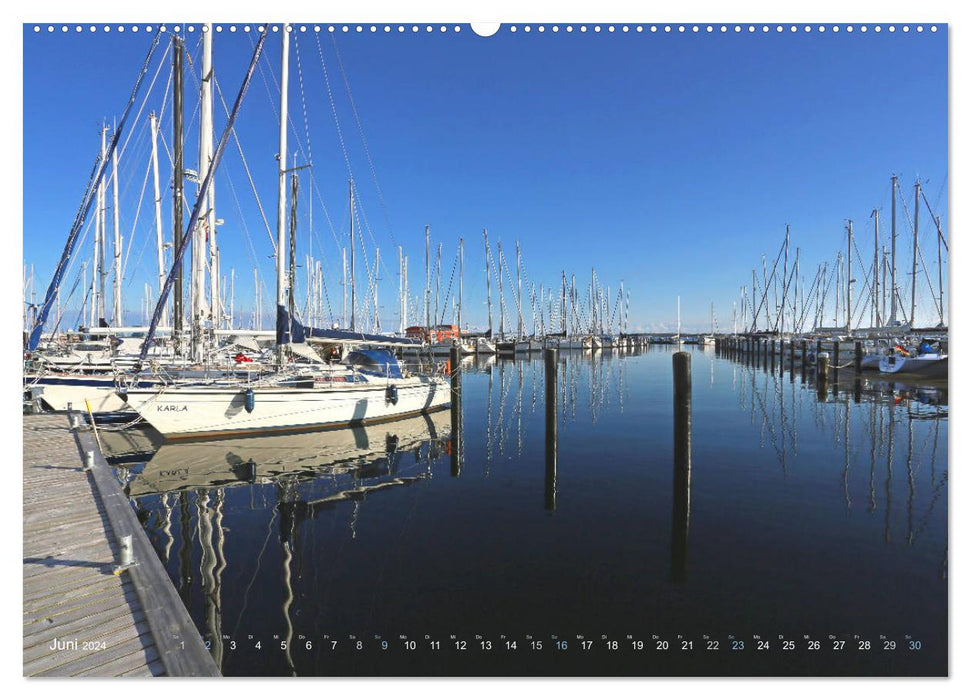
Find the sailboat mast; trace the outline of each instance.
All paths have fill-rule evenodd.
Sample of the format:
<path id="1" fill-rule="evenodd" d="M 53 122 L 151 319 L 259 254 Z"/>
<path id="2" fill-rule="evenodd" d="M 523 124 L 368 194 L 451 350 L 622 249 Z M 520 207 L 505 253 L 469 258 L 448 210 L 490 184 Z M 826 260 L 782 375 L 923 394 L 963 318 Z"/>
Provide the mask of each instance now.
<path id="1" fill-rule="evenodd" d="M 938 234 L 937 238 L 938 252 L 938 266 L 939 288 L 939 303 L 940 321 L 941 327 L 945 325 L 944 307 L 943 298 L 943 283 L 942 260 L 942 243 L 943 237 L 940 220 L 940 216 L 936 216 L 936 223 Z"/>
<path id="2" fill-rule="evenodd" d="M 350 311 L 350 330 L 356 330 L 356 276 L 355 253 L 356 248 L 355 239 L 355 222 L 354 189 L 352 178 L 349 182 L 349 202 L 350 234 Z"/>
<path id="3" fill-rule="evenodd" d="M 567 333 L 567 288 L 566 283 L 565 270 L 561 270 L 561 292 L 560 315 L 560 320 L 561 332 L 565 337 Z"/>
<path id="4" fill-rule="evenodd" d="M 891 205 L 891 285 L 890 290 L 891 306 L 890 325 L 896 324 L 897 314 L 896 251 L 897 232 L 896 231 L 896 200 L 898 185 L 897 180 L 897 176 L 893 175 L 891 179 L 892 188 L 891 191 L 892 196 Z"/>
<path id="5" fill-rule="evenodd" d="M 380 330 L 379 307 L 378 298 L 378 287 L 380 263 L 380 250 L 376 246 L 375 253 L 374 278 L 373 285 L 374 328 L 374 332 L 379 332 Z"/>
<path id="6" fill-rule="evenodd" d="M 205 174 L 211 166 L 213 154 L 213 85 L 212 44 L 214 31 L 212 25 L 206 25 L 203 34 L 203 62 L 201 82 L 200 128 L 204 123 L 207 127 L 201 131 L 200 158 L 200 178 L 204 178 Z M 211 180 L 206 193 L 206 213 L 204 218 L 205 226 L 204 234 L 208 239 L 208 250 L 210 281 L 210 313 L 214 330 L 220 326 L 222 317 L 220 290 L 220 275 L 214 198 L 215 192 L 214 180 Z"/>
<path id="7" fill-rule="evenodd" d="M 488 325 L 488 337 L 492 338 L 493 330 L 493 321 L 491 291 L 491 259 L 489 247 L 487 230 L 485 228 L 483 232 L 486 257 L 486 273 L 487 295 Z"/>
<path id="8" fill-rule="evenodd" d="M 288 285 L 284 255 L 286 247 L 286 207 L 287 201 L 286 180 L 287 132 L 288 118 L 287 113 L 289 45 L 289 25 L 284 24 L 281 31 L 282 43 L 280 96 L 280 110 L 279 143 L 277 160 L 278 166 L 278 206 L 276 266 L 277 278 L 276 310 L 277 326 L 277 346 L 276 357 L 278 366 L 285 364 L 285 351 L 281 342 L 280 325 L 286 301 L 286 289 Z"/>
<path id="9" fill-rule="evenodd" d="M 431 274 L 430 269 L 430 226 L 427 224 L 425 228 L 426 268 L 425 303 L 425 319 L 426 331 L 429 335 L 430 340 L 431 326 L 431 308 L 430 285 Z"/>
<path id="10" fill-rule="evenodd" d="M 157 252 L 158 288 L 161 295 L 166 276 L 164 256 L 164 243 L 162 229 L 160 184 L 159 176 L 157 151 L 158 121 L 154 110 L 150 113 L 151 153 L 151 160 L 153 175 L 154 202 Z M 167 311 L 163 309 L 161 320 L 161 325 L 167 325 Z"/>
<path id="11" fill-rule="evenodd" d="M 847 256 L 846 279 L 846 326 L 848 335 L 852 333 L 852 289 L 852 241 L 853 237 L 852 220 L 848 220 L 847 229 Z"/>
<path id="12" fill-rule="evenodd" d="M 879 305 L 879 293 L 880 289 L 879 272 L 880 268 L 879 259 L 879 209 L 874 209 L 872 213 L 874 220 L 874 254 L 873 273 L 872 296 L 872 326 L 879 327 L 882 322 Z"/>
<path id="13" fill-rule="evenodd" d="M 677 339 L 680 343 L 681 333 L 681 324 L 680 301 L 680 295 L 677 298 Z"/>
<path id="14" fill-rule="evenodd" d="M 99 199 L 98 204 L 100 212 L 100 229 L 98 235 L 99 245 L 97 255 L 98 294 L 96 324 L 100 325 L 101 320 L 105 318 L 105 280 L 107 273 L 105 269 L 106 244 L 106 183 L 103 178 L 99 186 L 98 195 Z M 101 132 L 101 157 L 103 163 L 106 158 L 106 138 L 107 126 L 103 124 Z"/>
<path id="15" fill-rule="evenodd" d="M 782 281 L 783 289 L 783 296 L 781 306 L 779 310 L 780 315 L 779 332 L 785 334 L 785 315 L 788 287 L 789 287 L 788 268 L 789 247 L 790 237 L 790 227 L 787 223 L 784 251 L 784 265 Z"/>
<path id="16" fill-rule="evenodd" d="M 348 326 L 347 305 L 347 270 L 346 247 L 342 247 L 342 275 L 341 279 L 342 297 L 342 308 L 341 327 L 347 330 Z"/>
<path id="17" fill-rule="evenodd" d="M 112 178 L 111 185 L 112 189 L 113 241 L 113 305 L 112 324 L 117 327 L 123 326 L 122 312 L 121 291 L 122 286 L 121 282 L 122 272 L 121 266 L 122 258 L 122 237 L 119 222 L 118 164 L 118 148 L 112 150 Z"/>
<path id="18" fill-rule="evenodd" d="M 919 216 L 920 181 L 918 179 L 915 184 L 915 199 L 913 253 L 912 282 L 911 305 L 910 323 L 912 328 L 915 324 L 916 298 L 916 279 L 917 269 Z"/>
<path id="19" fill-rule="evenodd" d="M 459 294 L 457 314 L 457 318 L 459 330 L 459 340 L 461 344 L 462 322 L 463 288 L 464 258 L 464 243 L 463 238 L 460 237 L 459 242 Z"/>
<path id="20" fill-rule="evenodd" d="M 183 237 L 183 214 L 184 178 L 183 151 L 184 147 L 183 130 L 184 109 L 183 104 L 183 43 L 180 37 L 173 35 L 173 251 L 177 251 L 181 248 Z M 184 326 L 184 314 L 183 305 L 184 287 L 182 262 L 178 260 L 175 275 L 173 293 L 173 336 L 177 353 L 181 351 L 181 336 Z"/>
<path id="21" fill-rule="evenodd" d="M 297 172 L 291 173 L 291 193 L 289 227 L 289 263 L 288 267 L 289 271 L 288 279 L 289 281 L 287 299 L 290 318 L 292 319 L 295 311 L 296 254 L 297 201 L 298 191 L 298 181 Z"/>
<path id="22" fill-rule="evenodd" d="M 440 309 L 441 297 L 441 260 L 443 244 L 440 242 L 437 247 L 436 260 L 436 278 L 435 301 L 435 311 L 434 320 L 436 326 L 444 316 L 444 309 Z"/>
<path id="23" fill-rule="evenodd" d="M 501 339 L 504 339 L 504 334 L 505 330 L 504 325 L 504 318 L 505 314 L 503 290 L 503 258 L 501 245 L 501 241 L 497 241 L 498 259 L 498 272 L 499 294 L 500 313 L 499 326 L 499 335 Z"/>
<path id="24" fill-rule="evenodd" d="M 405 298 L 404 295 L 404 275 L 403 254 L 403 250 L 401 246 L 398 247 L 399 259 L 399 335 L 404 335 L 405 330 L 404 309 Z"/>
<path id="25" fill-rule="evenodd" d="M 211 221 L 211 206 L 207 191 L 202 191 L 202 184 L 208 172 L 212 158 L 212 96 L 209 79 L 211 71 L 212 32 L 203 32 L 202 78 L 200 88 L 200 112 L 198 174 L 199 189 L 198 196 L 202 202 L 202 214 L 192 234 L 192 262 L 191 291 L 192 299 L 191 358 L 198 363 L 203 357 L 203 324 L 205 313 L 205 277 L 206 239 Z"/>
<path id="26" fill-rule="evenodd" d="M 522 286 L 521 251 L 519 242 L 517 239 L 516 244 L 517 270 L 518 302 L 517 300 L 518 313 L 517 336 L 520 339 L 524 337 L 524 322 L 522 308 Z"/>

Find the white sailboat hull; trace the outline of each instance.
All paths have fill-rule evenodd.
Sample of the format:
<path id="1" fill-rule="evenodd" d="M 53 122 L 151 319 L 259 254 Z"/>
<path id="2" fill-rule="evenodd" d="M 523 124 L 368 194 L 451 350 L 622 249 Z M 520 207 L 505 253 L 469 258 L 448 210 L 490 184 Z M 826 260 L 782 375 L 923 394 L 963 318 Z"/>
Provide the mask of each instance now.
<path id="1" fill-rule="evenodd" d="M 354 425 L 405 416 L 433 410 L 449 405 L 451 398 L 450 384 L 444 379 L 428 377 L 412 377 L 404 379 L 379 380 L 343 386 L 304 388 L 252 386 L 253 398 L 252 412 L 246 410 L 247 387 L 178 387 L 162 391 L 132 390 L 127 393 L 127 403 L 166 438 L 308 429 L 323 426 Z M 388 390 L 392 386 L 397 389 L 397 401 L 393 402 Z"/>
<path id="2" fill-rule="evenodd" d="M 913 374 L 928 377 L 948 377 L 948 364 L 947 355 L 931 354 L 926 354 L 915 357 L 907 357 L 896 355 L 889 355 L 881 359 L 879 368 L 882 373 L 893 374 Z"/>
<path id="3" fill-rule="evenodd" d="M 31 388 L 31 398 L 41 398 L 53 411 L 67 411 L 69 406 L 75 410 L 84 411 L 89 407 L 91 411 L 97 413 L 130 410 L 126 402 L 117 395 L 116 388 L 113 383 L 109 386 L 100 386 L 79 383 L 73 384 L 58 384 L 40 383 Z"/>

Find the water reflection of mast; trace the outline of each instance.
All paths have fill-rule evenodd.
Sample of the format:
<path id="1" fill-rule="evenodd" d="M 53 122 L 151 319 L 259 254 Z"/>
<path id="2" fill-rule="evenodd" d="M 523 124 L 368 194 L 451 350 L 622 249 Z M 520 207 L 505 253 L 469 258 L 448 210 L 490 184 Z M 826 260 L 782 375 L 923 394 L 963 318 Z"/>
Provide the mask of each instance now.
<path id="1" fill-rule="evenodd" d="M 221 668 L 223 657 L 223 648 L 221 628 L 222 617 L 221 590 L 222 575 L 227 565 L 225 554 L 225 530 L 223 526 L 223 511 L 225 499 L 224 489 L 220 488 L 216 490 L 215 520 L 215 529 L 217 540 L 215 552 L 218 558 L 217 567 L 213 575 L 214 587 L 213 592 L 214 604 L 218 613 L 219 629 L 215 630 L 218 641 L 213 643 L 213 654 L 216 664 Z"/>
<path id="2" fill-rule="evenodd" d="M 894 423 L 895 403 L 894 398 L 891 394 L 889 404 L 888 448 L 887 457 L 886 503 L 885 522 L 885 542 L 891 543 L 890 515 L 892 500 L 893 455 Z"/>
<path id="3" fill-rule="evenodd" d="M 164 523 L 162 530 L 166 537 L 166 541 L 164 547 L 164 564 L 169 562 L 171 548 L 174 542 L 174 538 L 171 531 L 172 519 L 172 513 L 171 494 L 167 492 L 162 494 L 161 501 L 164 512 Z"/>
<path id="4" fill-rule="evenodd" d="M 484 475 L 488 478 L 492 460 L 492 417 L 493 395 L 493 366 L 489 365 L 487 412 L 485 446 L 486 462 Z"/>
<path id="5" fill-rule="evenodd" d="M 180 558 L 179 573 L 180 582 L 179 594 L 184 604 L 188 607 L 190 603 L 192 576 L 192 554 L 191 515 L 190 506 L 188 500 L 190 494 L 186 491 L 181 491 L 179 495 L 180 517 L 180 537 L 179 560 Z"/>
<path id="6" fill-rule="evenodd" d="M 875 467 L 877 448 L 876 412 L 879 406 L 875 403 L 870 403 L 870 418 L 871 450 L 870 455 L 871 461 L 869 477 L 869 501 L 867 509 L 868 514 L 874 512 L 876 508 L 875 483 Z"/>
<path id="7" fill-rule="evenodd" d="M 848 488 L 849 460 L 849 431 L 850 401 L 848 396 L 844 405 L 845 410 L 843 442 L 844 442 L 844 468 L 842 478 L 844 493 L 844 497 L 847 511 L 851 510 L 851 501 Z"/>
<path id="8" fill-rule="evenodd" d="M 517 456 L 521 456 L 523 447 L 522 418 L 522 399 L 524 379 L 523 366 L 523 362 L 517 363 L 518 371 L 517 400 L 517 410 L 516 414 L 517 424 Z"/>
<path id="9" fill-rule="evenodd" d="M 286 626 L 286 638 L 285 659 L 291 675 L 297 676 L 291 653 L 293 630 L 290 608 L 294 598 L 292 582 L 292 561 L 297 531 L 297 523 L 296 502 L 297 496 L 295 484 L 282 481 L 278 485 L 278 508 L 281 514 L 280 527 L 280 539 L 283 557 L 283 580 L 286 596 L 282 605 L 282 611 Z"/>
<path id="10" fill-rule="evenodd" d="M 545 368 L 545 455 L 546 459 L 545 488 L 545 508 L 550 511 L 556 511 L 556 488 L 558 448 L 557 397 L 558 391 L 557 382 L 558 360 L 558 351 L 547 348 L 544 352 Z"/>
<path id="11" fill-rule="evenodd" d="M 915 492 L 915 486 L 913 464 L 913 418 L 908 410 L 908 445 L 907 466 L 909 490 L 908 499 L 908 544 L 912 546 L 914 538 L 913 517 L 913 508 Z"/>
<path id="12" fill-rule="evenodd" d="M 220 586 L 215 573 L 218 562 L 216 550 L 213 544 L 214 533 L 213 522 L 213 510 L 210 506 L 210 489 L 199 489 L 196 493 L 197 523 L 197 534 L 201 549 L 200 571 L 203 589 L 206 624 L 211 644 L 211 653 L 218 668 L 222 668 L 223 652 L 221 626 L 221 613 Z"/>
<path id="13" fill-rule="evenodd" d="M 676 583 L 682 583 L 686 579 L 688 535 L 690 518 L 691 437 L 691 388 L 690 353 L 678 352 L 673 357 L 674 379 L 674 413 L 673 476 L 672 485 L 673 491 L 671 557 L 671 580 Z"/>

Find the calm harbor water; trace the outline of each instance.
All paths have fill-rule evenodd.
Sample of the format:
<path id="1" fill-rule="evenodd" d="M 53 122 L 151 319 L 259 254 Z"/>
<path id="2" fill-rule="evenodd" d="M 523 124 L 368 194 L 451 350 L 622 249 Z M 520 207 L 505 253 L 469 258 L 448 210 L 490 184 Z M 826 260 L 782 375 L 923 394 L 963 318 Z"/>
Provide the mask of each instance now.
<path id="1" fill-rule="evenodd" d="M 639 353 L 561 353 L 558 375 L 558 428 L 555 461 L 548 452 L 543 359 L 464 363 L 461 439 L 455 440 L 450 411 L 358 429 L 142 447 L 137 437 L 111 436 L 115 451 L 149 452 L 117 467 L 147 531 L 224 675 L 919 675 L 947 673 L 947 386 L 914 388 L 873 377 L 819 394 L 811 378 L 766 372 L 696 348 L 692 352 L 693 413 L 690 495 L 674 491 L 672 348 L 663 346 Z"/>

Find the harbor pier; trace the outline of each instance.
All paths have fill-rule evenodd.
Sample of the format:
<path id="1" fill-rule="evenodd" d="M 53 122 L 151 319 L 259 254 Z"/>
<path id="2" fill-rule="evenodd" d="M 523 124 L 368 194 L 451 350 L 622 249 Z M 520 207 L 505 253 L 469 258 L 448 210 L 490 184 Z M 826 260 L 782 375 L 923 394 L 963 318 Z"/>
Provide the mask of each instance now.
<path id="1" fill-rule="evenodd" d="M 220 675 L 109 465 L 101 453 L 95 435 L 81 427 L 78 414 L 44 414 L 23 416 L 23 596 L 23 676 L 216 676 Z"/>

